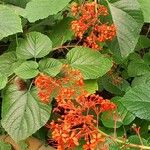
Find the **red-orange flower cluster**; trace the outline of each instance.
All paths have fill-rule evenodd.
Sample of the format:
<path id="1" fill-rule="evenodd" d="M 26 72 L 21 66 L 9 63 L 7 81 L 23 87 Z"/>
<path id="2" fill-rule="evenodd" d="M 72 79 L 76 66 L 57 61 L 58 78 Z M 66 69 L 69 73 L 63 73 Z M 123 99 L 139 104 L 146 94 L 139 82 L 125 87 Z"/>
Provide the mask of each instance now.
<path id="1" fill-rule="evenodd" d="M 55 114 L 63 110 L 63 114 L 58 118 L 56 122 L 52 121 L 47 127 L 51 128 L 52 133 L 52 137 L 58 144 L 57 150 L 61 150 L 72 149 L 78 146 L 80 142 L 80 140 L 84 140 L 85 144 L 83 146 L 83 150 L 93 150 L 97 147 L 99 143 L 103 143 L 106 139 L 99 133 L 98 126 L 98 116 L 103 112 L 109 110 L 113 110 L 117 107 L 113 103 L 108 100 L 106 100 L 99 96 L 94 94 L 91 95 L 86 91 L 84 89 L 83 77 L 79 71 L 70 69 L 68 66 L 64 66 L 63 70 L 62 77 L 58 79 L 52 78 L 45 75 L 41 75 L 35 80 L 35 84 L 39 90 L 39 96 L 43 102 L 50 102 L 49 98 L 53 91 L 57 88 L 57 93 L 55 98 L 57 103 L 57 107 L 53 110 Z M 97 115 L 94 115 L 94 111 L 95 113 Z"/>
<path id="2" fill-rule="evenodd" d="M 72 88 L 76 90 L 76 91 L 80 91 L 80 86 L 83 86 L 83 78 L 81 74 L 78 70 L 71 69 L 69 66 L 65 65 L 64 65 L 62 69 L 62 77 L 57 79 L 43 74 L 40 74 L 35 80 L 35 85 L 38 89 L 38 95 L 41 101 L 45 103 L 49 103 L 50 101 L 50 96 L 55 93 L 56 97 L 58 94 L 56 93 L 61 93 L 65 92 L 65 95 L 67 91 L 68 95 L 70 94 L 68 93 L 74 90 L 66 91 L 66 87 Z M 63 95 L 62 93 L 61 96 Z"/>
<path id="3" fill-rule="evenodd" d="M 76 3 L 73 3 L 71 9 L 72 15 L 76 17 L 76 20 L 72 21 L 71 23 L 71 27 L 74 32 L 75 32 L 75 36 L 81 39 L 83 39 L 84 43 L 83 45 L 87 47 L 89 47 L 98 50 L 102 48 L 99 46 L 99 43 L 104 42 L 108 40 L 110 41 L 111 40 L 116 36 L 116 29 L 114 25 L 115 24 L 109 25 L 107 24 L 109 23 L 105 23 L 103 24 L 100 20 L 100 16 L 105 16 L 109 15 L 108 10 L 105 6 L 98 4 L 97 4 L 94 2 L 87 2 L 80 6 Z M 85 38 L 84 36 L 87 32 L 88 36 Z"/>
<path id="4" fill-rule="evenodd" d="M 43 74 L 42 74 L 38 76 L 35 81 L 35 84 L 38 89 L 38 95 L 41 101 L 45 103 L 48 103 L 50 100 L 50 96 L 55 89 L 59 87 L 59 82 L 55 79 L 51 77 L 47 76 Z"/>
<path id="5" fill-rule="evenodd" d="M 69 89 L 65 89 L 64 91 L 59 94 L 56 98 L 56 99 L 58 103 L 57 112 L 59 108 L 63 108 L 64 112 L 64 116 L 63 114 L 60 119 L 55 124 L 54 120 L 51 124 L 52 137 L 57 141 L 58 145 L 58 150 L 72 149 L 78 146 L 81 139 L 82 139 L 86 142 L 83 146 L 83 150 L 95 150 L 99 143 L 104 143 L 105 139 L 99 132 L 97 128 L 98 127 L 98 123 L 96 117 L 91 113 L 92 109 L 96 114 L 99 117 L 100 113 L 108 110 L 114 110 L 116 107 L 113 103 L 108 100 L 104 100 L 103 98 L 99 96 L 94 94 L 89 96 L 87 92 L 83 93 L 77 97 L 74 96 L 77 94 L 76 91 Z"/>

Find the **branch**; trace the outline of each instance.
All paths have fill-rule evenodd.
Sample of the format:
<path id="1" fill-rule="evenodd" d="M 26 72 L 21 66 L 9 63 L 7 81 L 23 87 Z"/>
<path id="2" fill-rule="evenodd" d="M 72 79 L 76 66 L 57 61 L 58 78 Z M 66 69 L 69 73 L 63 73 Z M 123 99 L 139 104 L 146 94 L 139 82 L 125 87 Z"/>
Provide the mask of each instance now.
<path id="1" fill-rule="evenodd" d="M 129 147 L 137 148 L 145 150 L 150 150 L 150 147 L 148 146 L 141 145 L 129 143 L 126 143 L 126 142 L 116 138 L 112 137 L 109 135 L 100 130 L 99 131 L 103 136 L 111 138 L 112 140 L 118 143 L 120 143 Z"/>
<path id="2" fill-rule="evenodd" d="M 79 47 L 76 45 L 69 45 L 65 46 L 61 46 L 55 47 L 54 46 L 53 51 L 60 49 L 65 49 L 70 48 Z"/>

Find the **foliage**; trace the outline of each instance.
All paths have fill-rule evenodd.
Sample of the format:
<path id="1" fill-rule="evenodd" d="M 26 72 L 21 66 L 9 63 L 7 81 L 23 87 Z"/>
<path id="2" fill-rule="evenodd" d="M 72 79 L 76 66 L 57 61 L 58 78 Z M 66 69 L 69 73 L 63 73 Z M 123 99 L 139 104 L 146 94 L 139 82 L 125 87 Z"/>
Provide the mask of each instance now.
<path id="1" fill-rule="evenodd" d="M 107 149 L 111 150 L 124 149 L 150 149 L 150 136 L 149 132 L 150 114 L 150 44 L 150 0 L 88 0 L 86 1 L 78 0 L 3 0 L 0 3 L 0 89 L 1 129 L 1 134 L 9 134 L 13 140 L 19 143 L 33 135 L 60 150 L 72 148 L 88 150 L 91 149 Z M 11 149 L 11 145 L 0 140 L 0 149 Z M 26 149 L 26 145 L 22 144 L 22 149 Z"/>

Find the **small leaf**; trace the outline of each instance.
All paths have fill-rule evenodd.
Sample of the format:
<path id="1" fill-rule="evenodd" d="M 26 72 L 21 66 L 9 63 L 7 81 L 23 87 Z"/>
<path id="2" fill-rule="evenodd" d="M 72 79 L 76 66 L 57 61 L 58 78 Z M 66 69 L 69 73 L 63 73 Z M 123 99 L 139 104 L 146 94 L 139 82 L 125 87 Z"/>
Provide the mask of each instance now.
<path id="1" fill-rule="evenodd" d="M 97 89 L 98 91 L 98 87 L 97 80 L 86 80 L 84 81 L 85 85 L 85 90 L 92 94 L 96 92 Z"/>
<path id="2" fill-rule="evenodd" d="M 116 116 L 116 128 L 118 128 L 123 125 L 127 125 L 131 123 L 135 118 L 135 116 L 131 113 L 128 111 L 127 110 L 119 101 L 120 97 L 116 97 L 111 101 L 117 105 Z M 105 125 L 103 126 L 110 128 L 114 128 L 115 124 L 114 115 L 112 111 L 107 111 L 109 112 L 104 112 L 102 115 L 101 119 L 103 124 Z"/>
<path id="3" fill-rule="evenodd" d="M 0 74 L 0 90 L 4 88 L 6 85 L 8 80 L 6 76 L 4 76 L 1 72 Z"/>
<path id="4" fill-rule="evenodd" d="M 37 75 L 39 72 L 37 68 L 38 68 L 38 63 L 37 63 L 34 61 L 27 61 L 23 63 L 19 66 L 19 67 L 14 70 L 14 71 L 16 74 L 17 75 L 23 79 L 29 79 L 34 77 L 37 76 Z"/>
<path id="5" fill-rule="evenodd" d="M 0 141 L 0 150 L 12 150 L 12 149 L 11 145 L 2 141 Z"/>
<path id="6" fill-rule="evenodd" d="M 34 22 L 40 19 L 42 19 L 46 18 L 50 15 L 52 15 L 56 14 L 64 8 L 71 0 L 60 0 L 62 1 L 58 0 L 31 0 L 26 6 L 27 17 L 30 22 Z"/>
<path id="7" fill-rule="evenodd" d="M 0 5 L 0 40 L 3 39 L 3 38 L 16 33 L 21 32 L 22 32 L 21 18 L 17 15 L 11 10 L 5 6 L 4 5 Z"/>
<path id="8" fill-rule="evenodd" d="M 122 57 L 126 57 L 131 53 L 133 52 L 136 45 L 138 41 L 141 28 L 143 24 L 143 17 L 142 12 L 138 3 L 137 0 L 115 0 L 115 2 L 113 3 L 108 2 L 108 4 L 112 17 L 112 19 L 116 27 L 117 33 L 117 37 L 112 44 L 113 45 L 117 48 L 113 49 L 116 51 L 120 51 Z"/>
<path id="9" fill-rule="evenodd" d="M 48 120 L 50 116 L 51 111 L 51 107 L 45 104 L 41 103 L 39 99 L 37 98 L 37 94 L 36 90 L 32 88 L 32 90 L 31 91 L 27 90 L 22 91 L 18 89 L 17 85 L 11 84 L 4 90 L 3 94 L 2 113 L 2 119 L 1 121 L 2 125 L 9 135 L 16 141 L 21 141 L 25 139 L 30 136 L 38 130 L 43 126 L 45 125 Z"/>
<path id="10" fill-rule="evenodd" d="M 0 72 L 2 72 L 2 74 L 8 77 L 9 76 L 13 74 L 15 68 L 19 66 L 22 62 L 23 61 L 18 61 L 16 56 L 15 52 L 9 52 L 2 54 L 0 57 Z"/>
<path id="11" fill-rule="evenodd" d="M 145 84 L 138 85 L 132 88 L 127 92 L 126 93 L 120 101 L 125 108 L 132 113 L 136 115 L 134 116 L 141 118 L 141 119 L 150 120 L 150 93 L 149 95 L 150 91 L 150 82 L 149 82 Z"/>
<path id="12" fill-rule="evenodd" d="M 39 64 L 39 68 L 41 72 L 45 73 L 53 77 L 57 75 L 60 71 L 62 67 L 62 63 L 58 60 L 51 58 L 48 58 L 40 60 Z"/>
<path id="13" fill-rule="evenodd" d="M 18 58 L 23 59 L 29 59 L 34 57 L 35 58 L 40 58 L 46 56 L 52 49 L 52 43 L 48 36 L 45 35 L 38 32 L 31 32 L 26 35 L 26 39 L 24 39 L 20 41 L 18 46 L 16 50 L 17 56 Z"/>
<path id="14" fill-rule="evenodd" d="M 112 61 L 110 59 L 106 58 L 98 52 L 96 52 L 89 48 L 77 47 L 78 48 L 74 48 L 68 52 L 67 56 L 67 60 L 68 62 L 73 68 L 78 69 L 80 70 L 83 75 L 84 79 L 95 79 L 101 76 L 102 76 L 108 72 L 112 66 Z"/>

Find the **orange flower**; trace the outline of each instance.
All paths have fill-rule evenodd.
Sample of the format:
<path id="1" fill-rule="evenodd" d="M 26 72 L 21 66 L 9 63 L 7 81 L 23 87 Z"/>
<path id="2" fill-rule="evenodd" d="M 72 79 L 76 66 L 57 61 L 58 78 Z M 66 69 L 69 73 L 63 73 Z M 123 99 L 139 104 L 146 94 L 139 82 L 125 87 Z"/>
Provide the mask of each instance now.
<path id="1" fill-rule="evenodd" d="M 35 83 L 34 81 L 36 87 L 38 88 L 38 95 L 41 101 L 45 103 L 51 102 L 50 101 L 50 96 L 54 90 L 55 89 L 59 87 L 60 86 L 58 82 L 54 78 L 41 74 L 35 79 Z"/>
<path id="2" fill-rule="evenodd" d="M 83 40 L 83 46 L 92 48 L 96 50 L 101 50 L 100 43 L 104 42 L 108 40 L 111 41 L 116 35 L 116 27 L 112 24 L 113 25 L 102 24 L 100 20 L 101 18 L 99 17 L 103 16 L 107 16 L 109 13 L 108 14 L 108 9 L 103 5 L 97 4 L 94 2 L 86 2 L 80 6 L 76 3 L 72 5 L 71 9 L 72 15 L 76 17 L 76 19 L 75 20 L 71 22 L 71 28 L 74 32 L 76 37 Z M 87 34 L 85 39 L 85 34 Z"/>
<path id="3" fill-rule="evenodd" d="M 82 74 L 77 70 L 72 69 L 68 66 L 64 65 L 62 72 L 62 78 L 57 79 L 41 74 L 35 79 L 35 84 L 38 89 L 38 95 L 42 102 L 49 103 L 50 101 L 50 96 L 55 92 L 57 93 L 55 97 L 57 104 L 56 108 L 54 108 L 54 113 L 61 112 L 63 109 L 63 114 L 58 118 L 56 122 L 53 121 L 46 127 L 51 129 L 52 134 L 52 138 L 56 141 L 58 145 L 57 149 L 59 150 L 72 149 L 78 146 L 80 139 L 84 139 L 86 145 L 83 145 L 83 149 L 88 150 L 92 150 L 97 147 L 98 143 L 102 143 L 106 140 L 101 136 L 97 127 L 97 119 L 94 115 L 93 110 L 97 116 L 102 112 L 109 110 L 112 110 L 116 108 L 115 104 L 109 101 L 104 99 L 98 95 L 93 94 L 91 95 L 86 91 L 84 89 L 84 84 Z"/>

